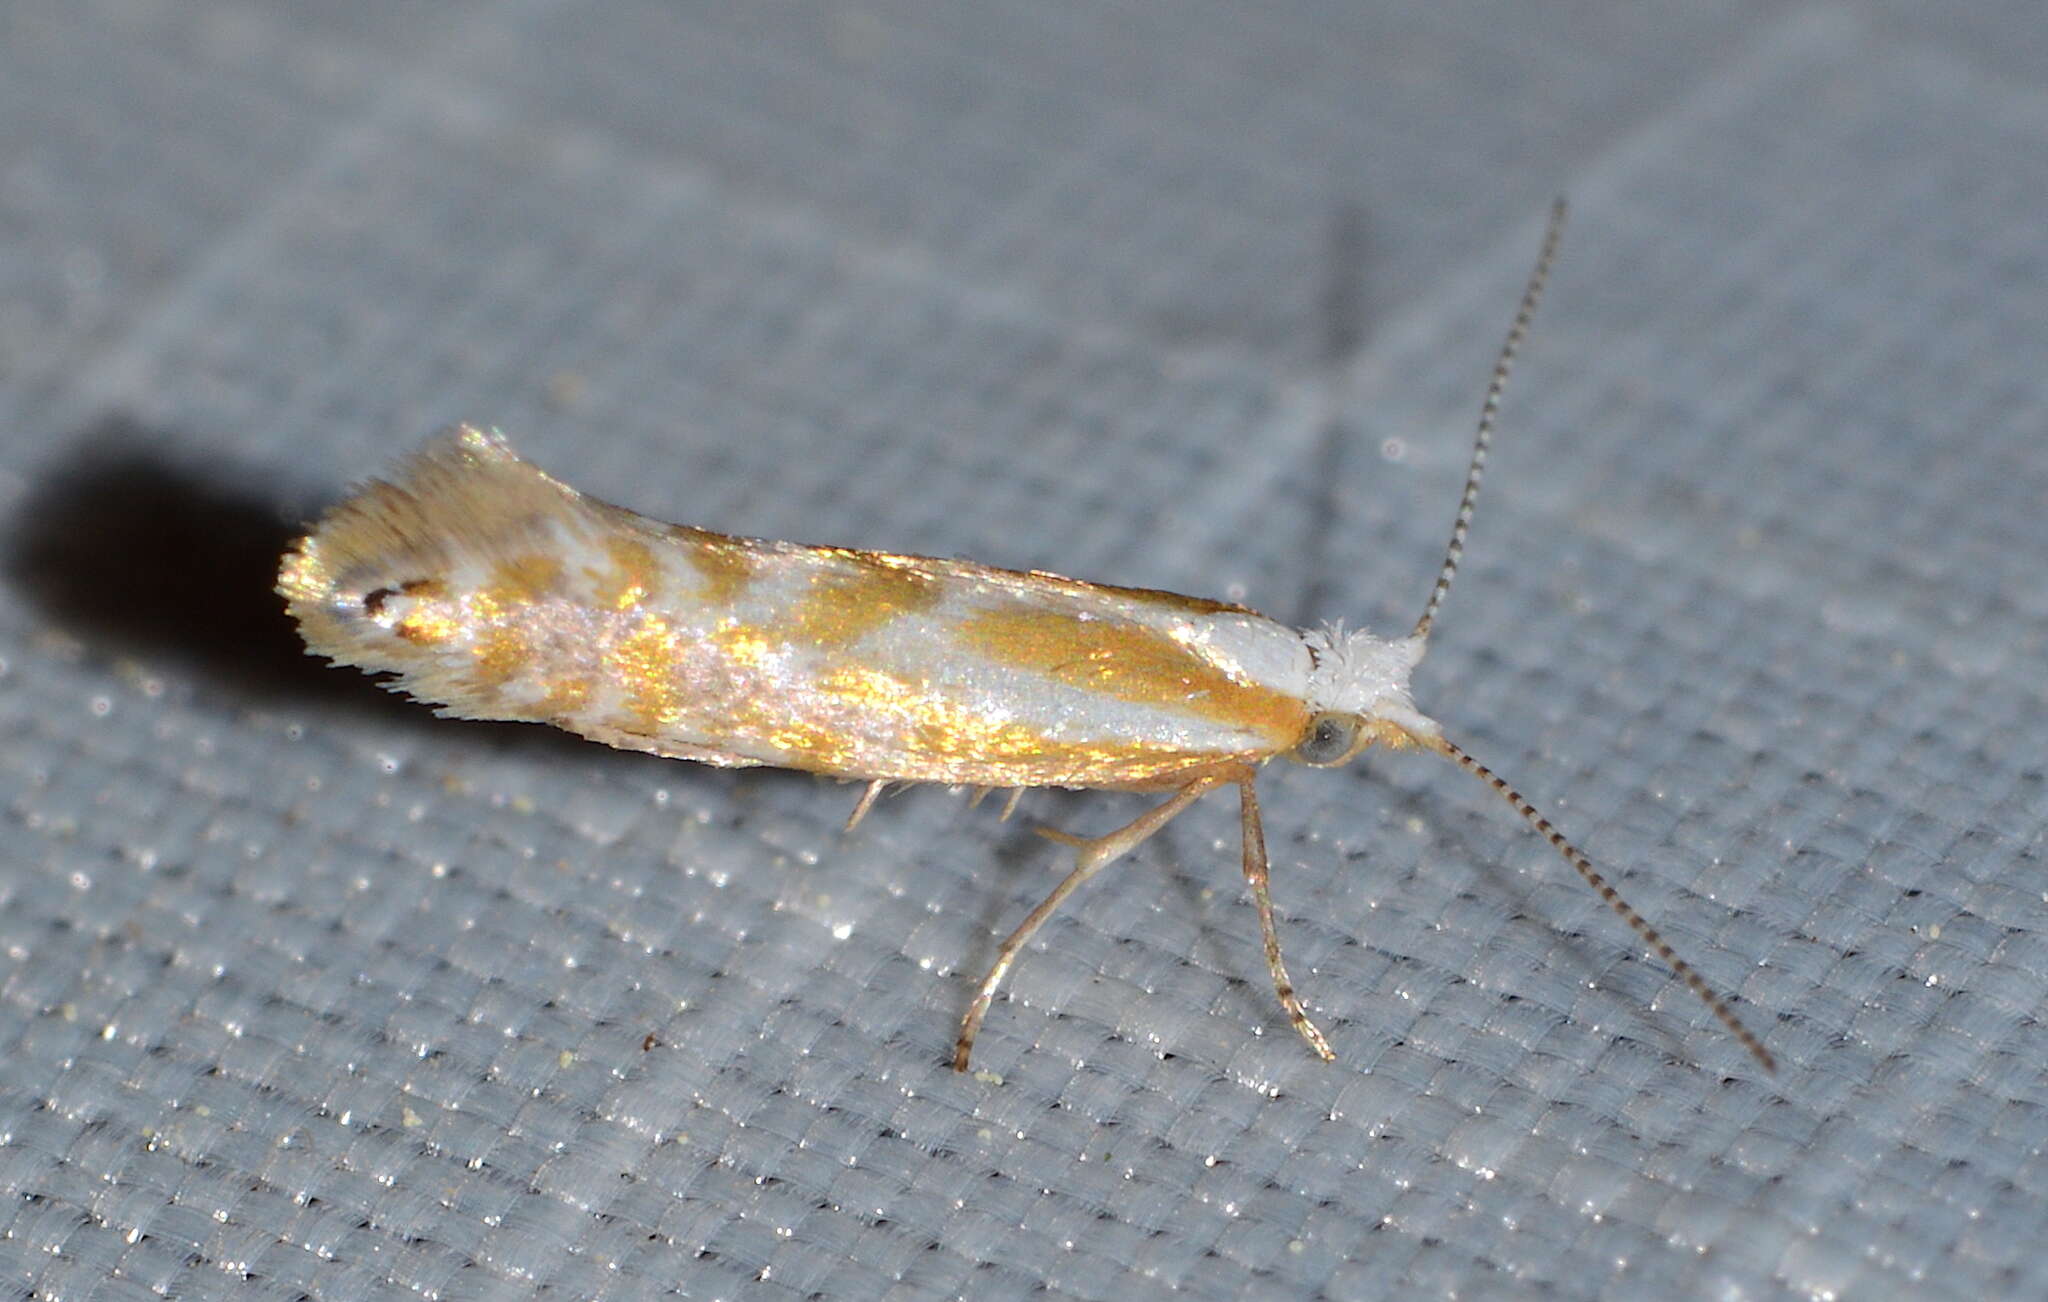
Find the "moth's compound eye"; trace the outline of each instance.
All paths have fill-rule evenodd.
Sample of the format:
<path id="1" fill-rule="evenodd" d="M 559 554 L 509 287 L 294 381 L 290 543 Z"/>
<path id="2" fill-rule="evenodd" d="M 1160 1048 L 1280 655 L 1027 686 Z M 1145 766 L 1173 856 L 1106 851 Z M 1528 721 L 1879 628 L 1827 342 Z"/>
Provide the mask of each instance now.
<path id="1" fill-rule="evenodd" d="M 1302 763 L 1314 766 L 1330 766 L 1340 764 L 1351 758 L 1357 749 L 1361 720 L 1354 714 L 1327 712 L 1314 716 L 1292 754 L 1292 758 Z"/>

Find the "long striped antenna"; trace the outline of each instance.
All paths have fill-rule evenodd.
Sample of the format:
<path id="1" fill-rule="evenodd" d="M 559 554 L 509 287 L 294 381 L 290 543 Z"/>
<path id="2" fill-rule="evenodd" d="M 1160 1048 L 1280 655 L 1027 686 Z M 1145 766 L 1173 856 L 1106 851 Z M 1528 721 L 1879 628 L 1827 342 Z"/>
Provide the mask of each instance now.
<path id="1" fill-rule="evenodd" d="M 1494 430 L 1502 396 L 1539 303 L 1559 246 L 1567 215 L 1567 205 L 1561 197 L 1553 202 L 1540 252 L 1495 365 L 1479 417 L 1474 449 L 1445 557 L 1426 607 L 1413 629 L 1413 638 L 1427 638 L 1438 610 L 1451 585 L 1461 561 Z"/>
<path id="2" fill-rule="evenodd" d="M 1576 870 L 1588 886 L 1619 915 L 1638 937 L 1704 1004 L 1766 1071 L 1775 1075 L 1777 1063 L 1770 1052 L 1727 1003 L 1642 915 L 1635 910 L 1592 864 L 1589 858 L 1513 787 L 1457 745 L 1439 736 L 1428 744 L 1495 791 Z"/>

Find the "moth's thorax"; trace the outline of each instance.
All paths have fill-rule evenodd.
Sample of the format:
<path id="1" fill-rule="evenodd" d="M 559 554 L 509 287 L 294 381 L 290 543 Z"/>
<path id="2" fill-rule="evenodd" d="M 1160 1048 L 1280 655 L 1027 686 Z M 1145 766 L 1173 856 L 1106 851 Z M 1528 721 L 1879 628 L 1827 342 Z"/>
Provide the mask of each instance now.
<path id="1" fill-rule="evenodd" d="M 1310 641 L 1266 617 L 1247 611 L 1229 611 L 1181 617 L 1165 624 L 1167 636 L 1234 680 L 1257 685 L 1306 703 L 1311 699 L 1315 656 Z"/>

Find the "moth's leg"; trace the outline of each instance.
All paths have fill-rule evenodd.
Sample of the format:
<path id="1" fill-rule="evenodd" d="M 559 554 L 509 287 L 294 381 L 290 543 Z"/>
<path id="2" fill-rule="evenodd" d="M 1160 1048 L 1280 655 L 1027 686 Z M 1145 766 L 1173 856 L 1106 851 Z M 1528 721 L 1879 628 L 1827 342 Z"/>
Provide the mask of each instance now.
<path id="1" fill-rule="evenodd" d="M 1011 788 L 1003 806 L 999 821 L 1008 821 L 1018 806 L 1026 788 L 1020 786 Z M 977 807 L 995 788 L 984 786 L 973 787 L 969 802 L 970 809 Z"/>
<path id="2" fill-rule="evenodd" d="M 1244 851 L 1243 872 L 1252 892 L 1263 935 L 1266 958 L 1278 998 L 1296 1030 L 1324 1060 L 1334 1060 L 1336 1056 L 1323 1035 L 1306 1014 L 1284 965 L 1268 885 L 1269 867 L 1252 774 L 1247 773 L 1237 779 L 1240 789 Z"/>
<path id="3" fill-rule="evenodd" d="M 873 807 L 887 785 L 887 781 L 883 779 L 869 781 L 847 821 L 844 830 L 850 832 L 856 827 Z"/>
<path id="4" fill-rule="evenodd" d="M 1003 942 L 996 958 L 963 1019 L 953 1063 L 957 1071 L 967 1070 L 976 1035 L 997 990 L 1023 946 L 1073 891 L 1111 863 L 1138 846 L 1204 794 L 1236 775 L 1209 773 L 1190 781 L 1170 798 L 1119 829 L 1099 838 L 1083 838 L 1051 829 L 1039 828 L 1041 835 L 1076 848 L 1076 866 Z"/>

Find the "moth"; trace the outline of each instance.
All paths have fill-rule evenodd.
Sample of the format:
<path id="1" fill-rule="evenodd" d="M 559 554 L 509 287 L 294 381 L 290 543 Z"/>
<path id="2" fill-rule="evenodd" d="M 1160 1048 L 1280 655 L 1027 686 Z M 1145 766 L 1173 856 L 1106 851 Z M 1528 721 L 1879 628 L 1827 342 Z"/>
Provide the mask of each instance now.
<path id="1" fill-rule="evenodd" d="M 1493 372 L 1446 553 L 1420 618 L 1404 637 L 1330 627 L 1300 632 L 1236 604 L 953 560 L 745 538 L 659 522 L 583 495 L 519 458 L 499 434 L 464 425 L 434 436 L 385 480 L 372 480 L 325 515 L 285 556 L 278 587 L 312 654 L 393 677 L 386 683 L 449 716 L 542 722 L 615 747 L 723 766 L 772 765 L 867 783 L 847 825 L 856 826 L 888 784 L 938 783 L 989 790 L 1052 786 L 1155 793 L 1165 798 L 1121 828 L 1093 838 L 1045 830 L 1074 851 L 1074 868 L 1005 940 L 963 1016 L 952 1062 L 965 1071 L 983 1018 L 1023 946 L 1074 891 L 1211 791 L 1237 789 L 1244 873 L 1257 911 L 1271 980 L 1293 1027 L 1323 1059 L 1336 1056 L 1298 997 L 1283 961 L 1254 780 L 1276 756 L 1317 767 L 1345 765 L 1373 745 L 1434 751 L 1489 786 L 1557 850 L 1768 1071 L 1773 1057 L 1731 1009 L 1530 802 L 1451 739 L 1411 701 L 1409 683 L 1462 557 L 1502 395 L 1556 255 L 1564 214 L 1558 205 Z"/>

